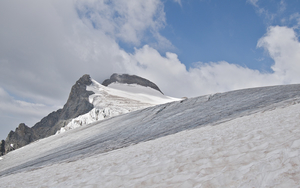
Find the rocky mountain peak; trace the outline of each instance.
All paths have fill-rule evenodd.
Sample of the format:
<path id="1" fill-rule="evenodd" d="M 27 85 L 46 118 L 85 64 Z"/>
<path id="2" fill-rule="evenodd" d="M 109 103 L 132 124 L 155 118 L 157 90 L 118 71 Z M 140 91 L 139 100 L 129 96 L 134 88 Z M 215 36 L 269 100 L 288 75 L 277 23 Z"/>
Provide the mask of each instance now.
<path id="1" fill-rule="evenodd" d="M 115 83 L 115 82 L 119 83 L 132 84 L 136 84 L 147 87 L 150 87 L 162 93 L 163 94 L 162 92 L 157 85 L 150 81 L 146 79 L 135 75 L 123 74 L 120 75 L 120 74 L 115 73 L 111 75 L 110 79 L 107 79 L 103 81 L 102 85 L 107 86 L 111 84 L 111 83 Z"/>
<path id="2" fill-rule="evenodd" d="M 5 151 L 8 152 L 15 149 L 22 147 L 36 140 L 37 138 L 37 137 L 32 129 L 23 123 L 21 123 L 16 129 L 15 131 L 11 131 L 8 135 L 5 141 Z"/>
<path id="3" fill-rule="evenodd" d="M 90 95 L 94 93 L 90 91 L 86 91 L 86 86 L 88 86 L 92 83 L 90 75 L 85 74 L 78 80 L 76 82 L 72 87 L 69 96 L 68 100 L 65 106 L 71 102 L 72 102 L 78 98 L 83 99 L 83 98 L 87 98 Z"/>
<path id="4" fill-rule="evenodd" d="M 20 131 L 24 132 L 25 130 L 29 128 L 29 127 L 24 124 L 26 123 L 23 123 L 19 124 L 19 125 L 16 129 L 16 131 Z"/>
<path id="5" fill-rule="evenodd" d="M 92 83 L 90 75 L 86 74 L 82 76 L 76 83 L 76 84 L 80 85 L 84 85 L 87 86 L 91 84 Z"/>
<path id="6" fill-rule="evenodd" d="M 63 108 L 55 112 L 53 112 L 46 117 L 46 119 L 43 118 L 42 120 L 33 127 L 38 132 L 41 137 L 44 137 L 52 135 L 56 133 L 60 128 L 66 124 L 72 119 L 78 116 L 86 113 L 93 109 L 94 105 L 89 102 L 89 96 L 93 94 L 94 94 L 94 92 L 85 90 L 87 89 L 85 88 L 90 85 L 92 82 L 90 75 L 85 74 L 78 80 L 76 82 L 72 87 L 67 101 Z"/>
<path id="7" fill-rule="evenodd" d="M 60 109 L 51 113 L 45 117 L 31 128 L 23 123 L 19 124 L 15 131 L 11 131 L 8 135 L 5 141 L 5 153 L 15 149 L 19 148 L 32 142 L 39 139 L 47 137 L 56 133 L 59 129 L 70 121 L 74 118 L 78 116 L 86 113 L 93 109 L 93 105 L 89 101 L 89 96 L 95 93 L 91 91 L 87 91 L 85 87 L 92 83 L 91 77 L 89 75 L 85 74 L 78 80 L 76 82 L 72 87 L 67 102 L 62 109 Z"/>

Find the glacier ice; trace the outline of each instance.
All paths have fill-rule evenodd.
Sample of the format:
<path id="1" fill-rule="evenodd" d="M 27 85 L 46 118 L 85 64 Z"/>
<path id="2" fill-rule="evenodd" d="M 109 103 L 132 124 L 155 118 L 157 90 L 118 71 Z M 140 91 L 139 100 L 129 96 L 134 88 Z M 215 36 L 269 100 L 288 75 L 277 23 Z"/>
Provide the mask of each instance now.
<path id="1" fill-rule="evenodd" d="M 160 104 L 181 100 L 181 99 L 170 97 L 164 95 L 160 92 L 156 90 L 149 87 L 146 87 L 135 84 L 128 84 L 112 83 L 107 87 L 100 84 L 96 81 L 92 79 L 92 84 L 86 87 L 88 91 L 92 91 L 95 93 L 89 97 L 89 102 L 94 105 L 94 108 L 89 112 L 71 120 L 69 123 L 56 132 L 56 134 L 59 134 L 75 128 L 89 124 L 99 120 L 116 116 L 130 112 Z"/>

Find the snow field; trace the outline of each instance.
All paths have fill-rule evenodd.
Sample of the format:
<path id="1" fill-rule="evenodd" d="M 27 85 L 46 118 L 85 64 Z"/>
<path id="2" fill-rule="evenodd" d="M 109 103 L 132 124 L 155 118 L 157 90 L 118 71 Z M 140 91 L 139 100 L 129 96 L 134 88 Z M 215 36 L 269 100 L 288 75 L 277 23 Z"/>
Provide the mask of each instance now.
<path id="1" fill-rule="evenodd" d="M 261 112 L 238 118 L 213 126 L 207 126 L 174 134 L 105 153 L 99 154 L 73 161 L 58 163 L 33 170 L 0 177 L 1 185 L 5 187 L 99 187 L 298 187 L 300 183 L 300 104 L 295 104 L 282 108 L 278 107 L 270 111 Z"/>
<path id="2" fill-rule="evenodd" d="M 93 91 L 96 95 L 103 94 L 107 94 L 110 96 L 115 96 L 127 99 L 127 100 L 131 100 L 138 101 L 142 103 L 150 104 L 154 105 L 177 101 L 182 100 L 180 99 L 166 96 L 160 93 L 160 92 L 149 87 L 146 87 L 135 84 L 127 84 L 113 83 L 106 87 L 100 84 L 96 81 L 92 79 L 92 83 L 90 86 L 86 86 L 88 91 Z"/>

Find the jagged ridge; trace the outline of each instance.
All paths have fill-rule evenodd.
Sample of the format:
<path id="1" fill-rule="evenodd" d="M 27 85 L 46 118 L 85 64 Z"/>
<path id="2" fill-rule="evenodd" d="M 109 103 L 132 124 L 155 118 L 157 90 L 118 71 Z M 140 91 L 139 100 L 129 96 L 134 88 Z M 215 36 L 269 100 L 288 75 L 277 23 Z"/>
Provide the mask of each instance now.
<path id="1" fill-rule="evenodd" d="M 37 123 L 31 128 L 22 123 L 18 127 L 15 131 L 11 131 L 8 135 L 5 141 L 5 153 L 15 149 L 19 148 L 28 144 L 36 140 L 47 137 L 54 134 L 63 126 L 70 122 L 74 118 L 86 113 L 93 109 L 93 105 L 89 101 L 89 95 L 95 94 L 91 91 L 87 91 L 85 87 L 92 83 L 90 76 L 86 74 L 84 75 L 73 85 L 66 104 L 63 107 L 63 108 L 51 113 L 47 116 L 43 118 L 40 122 Z"/>

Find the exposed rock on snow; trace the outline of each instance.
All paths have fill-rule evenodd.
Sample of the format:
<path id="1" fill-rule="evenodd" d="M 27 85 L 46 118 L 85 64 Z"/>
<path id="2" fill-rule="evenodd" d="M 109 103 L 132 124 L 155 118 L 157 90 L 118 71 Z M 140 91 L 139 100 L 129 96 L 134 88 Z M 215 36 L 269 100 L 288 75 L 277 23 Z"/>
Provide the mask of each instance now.
<path id="1" fill-rule="evenodd" d="M 8 135 L 5 141 L 5 146 L 4 148 L 5 152 L 8 152 L 13 150 L 24 146 L 34 141 L 38 138 L 37 136 L 31 128 L 27 126 L 23 123 L 21 123 L 16 129 L 15 131 L 11 131 Z"/>
<path id="2" fill-rule="evenodd" d="M 114 73 L 110 78 L 103 81 L 102 85 L 107 86 L 111 84 L 111 83 L 115 83 L 132 84 L 137 84 L 141 86 L 148 87 L 152 88 L 162 93 L 163 94 L 157 85 L 150 81 L 141 77 L 134 75 L 123 74 L 121 75 Z"/>
<path id="3" fill-rule="evenodd" d="M 60 119 L 66 120 L 72 118 L 78 117 L 80 115 L 88 112 L 93 109 L 93 105 L 89 102 L 89 96 L 93 94 L 95 94 L 91 91 L 86 90 L 86 87 L 93 83 L 89 75 L 84 75 L 73 85 L 66 104 L 65 104 L 61 113 Z"/>

